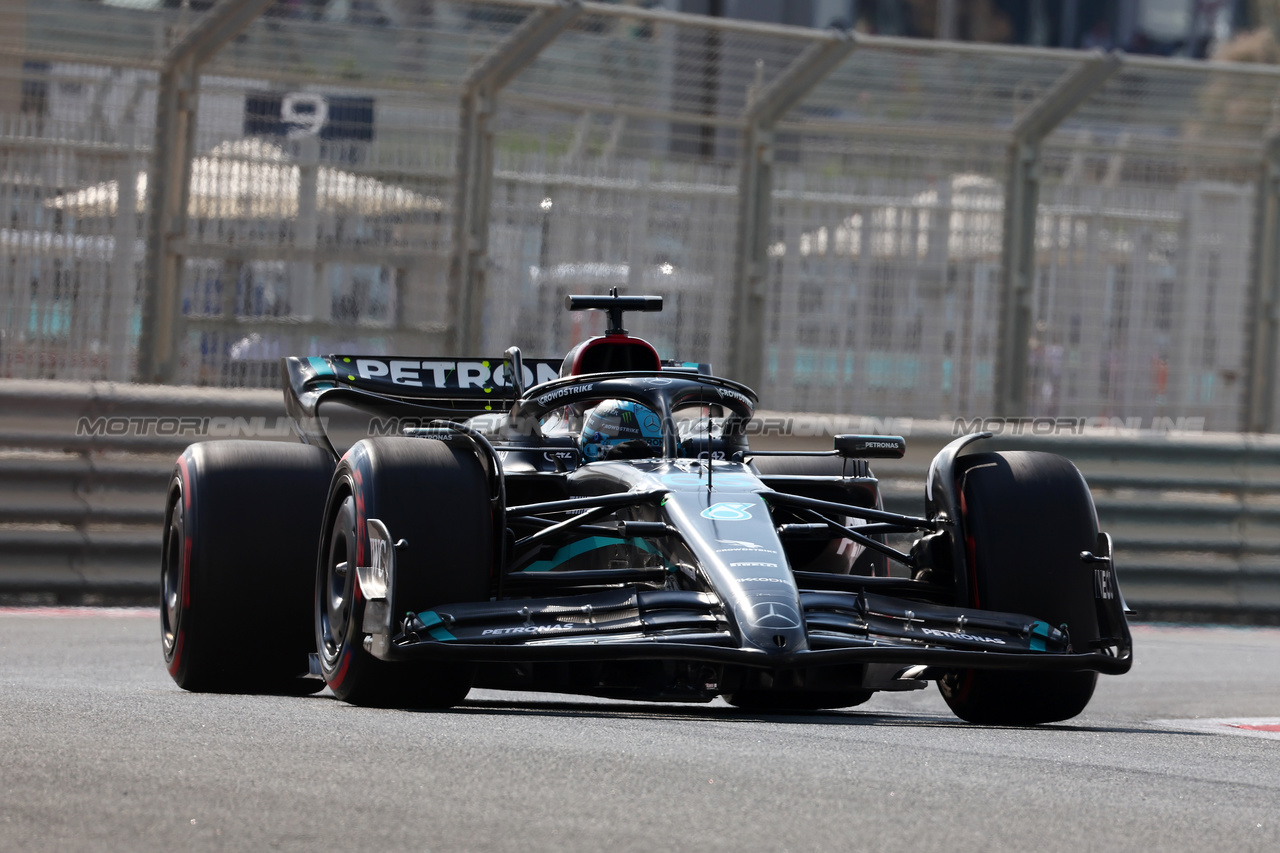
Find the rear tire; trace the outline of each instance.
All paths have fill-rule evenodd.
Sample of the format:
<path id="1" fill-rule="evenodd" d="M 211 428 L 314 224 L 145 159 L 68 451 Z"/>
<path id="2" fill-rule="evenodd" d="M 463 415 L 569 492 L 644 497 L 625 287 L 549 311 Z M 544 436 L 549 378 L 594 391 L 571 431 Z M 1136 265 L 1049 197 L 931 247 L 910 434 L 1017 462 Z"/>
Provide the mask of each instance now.
<path id="1" fill-rule="evenodd" d="M 1096 546 L 1097 522 L 1091 495 L 1081 473 L 1065 458 L 1049 453 L 1010 451 L 967 455 L 957 465 L 971 605 L 982 609 L 1031 615 L 1056 627 L 1066 624 L 1075 652 L 1087 651 L 1089 642 L 1099 637 L 1091 574 L 1078 555 Z M 1089 702 L 1097 680 L 1097 672 L 1032 672 L 964 669 L 947 674 L 938 682 L 942 696 L 956 715 L 971 723 L 1024 726 L 1066 720 L 1079 714 Z"/>
<path id="2" fill-rule="evenodd" d="M 384 523 L 394 540 L 405 539 L 408 547 L 396 551 L 393 599 L 399 612 L 391 615 L 397 621 L 407 607 L 415 612 L 443 604 L 487 600 L 493 545 L 492 514 L 487 476 L 473 451 L 445 441 L 394 437 L 359 441 L 342 459 L 335 474 L 325 515 L 324 542 L 315 575 L 314 631 L 323 675 L 336 697 L 354 704 L 383 707 L 449 707 L 462 701 L 470 689 L 473 673 L 471 666 L 430 662 L 386 662 L 365 651 L 363 625 L 365 604 L 354 569 L 368 552 L 367 520 L 375 517 Z"/>
<path id="3" fill-rule="evenodd" d="M 168 670 L 178 686 L 191 691 L 307 694 L 323 689 L 323 681 L 304 678 L 313 641 L 310 625 L 310 587 L 325 498 L 333 467 L 332 456 L 317 447 L 262 441 L 215 441 L 191 445 L 179 458 L 169 490 L 161 567 L 161 619 L 163 651 Z"/>

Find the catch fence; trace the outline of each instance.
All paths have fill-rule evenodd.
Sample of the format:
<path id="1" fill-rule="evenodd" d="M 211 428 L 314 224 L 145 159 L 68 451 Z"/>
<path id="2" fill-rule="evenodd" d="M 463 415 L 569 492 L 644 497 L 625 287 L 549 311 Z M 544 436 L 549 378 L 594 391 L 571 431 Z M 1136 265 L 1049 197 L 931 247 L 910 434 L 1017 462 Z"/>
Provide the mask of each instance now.
<path id="1" fill-rule="evenodd" d="M 663 294 L 669 310 L 629 320 L 667 356 L 709 361 L 729 376 L 756 384 L 770 408 L 900 417 L 1036 415 L 1155 421 L 1200 418 L 1209 430 L 1273 430 L 1280 265 L 1280 145 L 1275 118 L 1280 72 L 1275 68 L 875 37 L 696 16 L 619 4 L 524 2 L 294 4 L 225 0 L 204 10 L 130 7 L 77 0 L 0 0 L 0 244 L 0 377 L 160 381 L 230 387 L 278 387 L 278 356 L 339 351 L 497 354 L 514 342 L 536 357 L 561 353 L 581 335 L 600 330 L 598 318 L 564 313 L 563 295 L 608 287 Z"/>

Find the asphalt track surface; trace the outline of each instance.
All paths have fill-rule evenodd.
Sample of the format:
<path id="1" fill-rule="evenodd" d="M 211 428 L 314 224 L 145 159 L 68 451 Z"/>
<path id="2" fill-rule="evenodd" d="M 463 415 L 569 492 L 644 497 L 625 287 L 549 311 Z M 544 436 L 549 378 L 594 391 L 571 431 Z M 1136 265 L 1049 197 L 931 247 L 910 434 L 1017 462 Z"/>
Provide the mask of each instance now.
<path id="1" fill-rule="evenodd" d="M 322 694 L 303 698 L 187 694 L 172 684 L 161 663 L 157 616 L 130 611 L 62 613 L 0 610 L 0 850 L 588 851 L 1233 851 L 1280 851 L 1280 731 L 1280 635 L 1280 629 L 1137 627 L 1135 671 L 1103 680 L 1088 711 L 1070 723 L 1027 729 L 972 727 L 953 718 L 934 690 L 879 696 L 861 707 L 841 712 L 771 716 L 743 713 L 724 705 L 653 705 L 535 694 L 474 693 L 463 706 L 445 713 L 358 709 Z"/>

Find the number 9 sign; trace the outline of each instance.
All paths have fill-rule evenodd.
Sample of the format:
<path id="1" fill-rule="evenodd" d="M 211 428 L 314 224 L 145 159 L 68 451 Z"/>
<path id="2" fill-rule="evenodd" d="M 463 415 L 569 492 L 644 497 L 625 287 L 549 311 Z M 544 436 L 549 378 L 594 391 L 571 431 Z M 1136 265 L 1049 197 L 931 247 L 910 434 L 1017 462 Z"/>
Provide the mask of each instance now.
<path id="1" fill-rule="evenodd" d="M 326 123 L 328 116 L 328 102 L 322 95 L 305 92 L 292 92 L 283 96 L 280 109 L 281 121 L 288 126 L 287 137 L 293 139 L 318 135 Z"/>

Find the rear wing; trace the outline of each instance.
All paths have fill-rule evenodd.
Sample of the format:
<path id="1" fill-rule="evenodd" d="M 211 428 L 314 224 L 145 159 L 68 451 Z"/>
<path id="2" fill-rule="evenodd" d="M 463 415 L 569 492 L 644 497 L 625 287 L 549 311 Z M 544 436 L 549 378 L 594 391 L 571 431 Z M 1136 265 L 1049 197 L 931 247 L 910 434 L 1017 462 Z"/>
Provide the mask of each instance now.
<path id="1" fill-rule="evenodd" d="M 507 358 L 390 357 L 340 354 L 315 357 L 287 357 L 282 360 L 282 371 L 288 379 L 284 390 L 286 409 L 304 442 L 333 450 L 318 413 L 321 398 L 381 412 L 407 408 L 422 416 L 455 419 L 509 408 L 516 395 L 511 383 L 511 366 Z M 558 379 L 561 359 L 523 359 L 524 388 Z"/>
<path id="2" fill-rule="evenodd" d="M 511 383 L 512 369 L 509 358 L 396 357 L 340 354 L 314 357 L 287 357 L 282 360 L 282 371 L 288 379 L 284 390 L 286 409 L 303 441 L 335 452 L 317 411 L 321 400 L 339 402 L 382 413 L 410 409 L 417 417 L 440 418 L 455 420 L 494 411 L 505 411 L 515 402 L 516 392 Z M 524 390 L 557 379 L 563 359 L 523 358 L 522 362 Z M 709 364 L 664 360 L 662 369 L 678 372 L 710 374 Z"/>
<path id="3" fill-rule="evenodd" d="M 314 379 L 392 396 L 428 400 L 482 400 L 511 395 L 511 366 L 506 358 L 416 358 L 352 355 L 333 356 L 286 360 L 303 362 L 302 370 L 314 373 Z M 558 378 L 561 359 L 523 359 L 523 387 L 527 388 Z"/>

